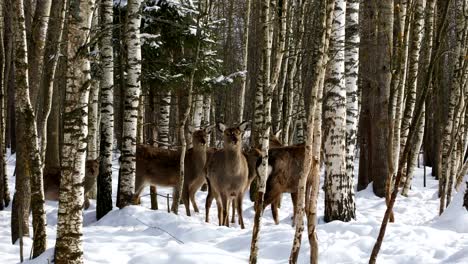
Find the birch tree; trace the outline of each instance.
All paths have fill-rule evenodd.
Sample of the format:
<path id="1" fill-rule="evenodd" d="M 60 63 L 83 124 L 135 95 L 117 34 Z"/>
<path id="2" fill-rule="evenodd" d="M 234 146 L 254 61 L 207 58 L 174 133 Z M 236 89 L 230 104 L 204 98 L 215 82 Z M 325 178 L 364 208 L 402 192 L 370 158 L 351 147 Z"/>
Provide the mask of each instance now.
<path id="1" fill-rule="evenodd" d="M 321 8 L 320 17 L 318 24 L 319 30 L 317 50 L 318 50 L 318 57 L 314 69 L 314 81 L 311 86 L 310 101 L 307 116 L 308 117 L 305 144 L 304 164 L 299 185 L 298 202 L 297 206 L 298 210 L 296 214 L 296 227 L 292 250 L 289 259 L 290 263 L 297 263 L 301 242 L 302 235 L 304 228 L 302 215 L 307 211 L 308 231 L 308 235 L 310 247 L 310 263 L 318 263 L 318 242 L 316 233 L 317 217 L 317 205 L 320 177 L 320 155 L 322 143 L 321 129 L 322 121 L 322 98 L 325 74 L 328 57 L 329 42 L 332 28 L 333 14 L 335 7 L 335 1 L 329 1 L 325 0 L 317 3 L 317 7 Z M 306 191 L 307 185 L 310 184 L 310 197 L 306 197 Z M 312 173 L 312 183 L 307 183 L 309 173 Z M 304 8 L 301 13 L 304 14 Z M 308 204 L 309 208 L 305 208 Z"/>
<path id="2" fill-rule="evenodd" d="M 325 128 L 324 137 L 325 167 L 325 221 L 329 222 L 334 220 L 349 221 L 355 217 L 355 208 L 353 184 L 353 176 L 347 174 L 346 165 L 346 89 L 344 80 L 345 66 L 345 51 L 344 47 L 345 37 L 345 18 L 346 2 L 342 0 L 337 0 L 335 5 L 334 16 L 330 41 L 330 53 L 333 54 L 330 60 L 328 68 L 328 77 L 325 82 L 325 91 L 324 98 L 325 102 L 324 122 Z"/>
<path id="3" fill-rule="evenodd" d="M 428 0 L 426 4 L 426 8 L 422 10 L 423 13 L 418 15 L 424 16 L 419 19 L 424 19 L 424 35 L 421 41 L 421 47 L 423 48 L 420 59 L 418 69 L 418 73 L 417 80 L 418 90 L 422 90 L 422 86 L 421 82 L 423 82 L 425 77 L 426 77 L 432 51 L 434 17 L 435 0 Z M 419 156 L 419 150 L 421 146 L 423 138 L 423 134 L 425 129 L 425 121 L 423 118 L 418 125 L 418 134 L 417 134 L 415 150 L 411 154 L 410 159 L 412 163 L 408 168 L 407 177 L 402 190 L 402 195 L 407 196 L 411 185 L 414 174 L 414 170 Z M 422 12 L 416 9 L 415 19 L 417 12 Z M 423 115 L 425 115 L 425 112 L 423 108 Z M 419 2 L 417 8 L 420 6 Z M 417 21 L 416 21 L 416 23 L 422 23 Z"/>
<path id="4" fill-rule="evenodd" d="M 16 51 L 15 59 L 16 73 L 16 92 L 15 96 L 16 108 L 16 114 L 23 124 L 18 124 L 23 130 L 22 144 L 24 145 L 21 152 L 17 154 L 22 156 L 21 161 L 25 162 L 25 177 L 30 177 L 31 185 L 31 204 L 33 219 L 33 230 L 34 234 L 33 247 L 33 257 L 36 257 L 43 253 L 47 247 L 46 232 L 45 228 L 46 224 L 46 218 L 44 206 L 45 203 L 41 162 L 37 133 L 37 125 L 33 107 L 30 98 L 30 89 L 28 83 L 28 55 L 26 39 L 26 33 L 24 9 L 24 4 L 22 0 L 17 0 L 13 2 L 14 6 L 16 20 L 16 39 L 15 43 Z M 28 191 L 21 188 L 15 192 L 15 197 L 22 195 L 21 191 Z M 25 214 L 29 214 L 29 212 L 21 211 Z M 26 199 L 27 196 L 22 198 Z"/>
<path id="5" fill-rule="evenodd" d="M 170 114 L 171 106 L 170 108 L 171 102 L 171 93 L 169 90 L 168 92 L 164 92 L 161 97 L 160 104 L 159 112 L 158 133 L 158 145 L 161 144 L 161 147 L 165 147 L 166 149 L 169 144 L 169 132 Z"/>
<path id="6" fill-rule="evenodd" d="M 82 220 L 83 222 L 82 209 L 84 201 L 84 192 L 82 183 L 84 179 L 86 152 L 87 127 L 90 72 L 90 63 L 88 57 L 89 36 L 94 5 L 94 1 L 82 1 L 70 0 L 68 22 L 68 42 L 67 83 L 64 114 L 64 141 L 62 149 L 62 176 L 60 186 L 56 244 L 55 251 L 55 263 L 83 263 Z"/>
<path id="7" fill-rule="evenodd" d="M 119 189 L 117 205 L 121 209 L 130 203 L 133 195 L 135 178 L 136 162 L 135 164 L 136 152 L 137 123 L 139 99 L 141 91 L 141 84 L 140 80 L 141 70 L 141 54 L 140 31 L 140 25 L 141 19 L 140 10 L 141 0 L 129 0 L 127 7 L 127 12 L 126 25 L 127 33 L 125 37 L 127 48 L 127 81 L 125 93 L 122 143 L 121 156 L 121 162 L 119 174 Z"/>
<path id="8" fill-rule="evenodd" d="M 249 54 L 248 55 L 249 47 L 249 29 L 251 9 L 251 0 L 246 0 L 246 9 L 244 21 L 243 49 L 242 70 L 244 73 L 242 76 L 242 81 L 241 88 L 239 94 L 239 101 L 238 114 L 237 112 L 238 117 L 237 122 L 240 124 L 243 120 L 245 100 L 245 92 L 247 84 L 248 76 L 247 70 Z"/>
<path id="9" fill-rule="evenodd" d="M 359 44 L 360 40 L 359 29 L 359 0 L 347 0 L 346 6 L 345 47 L 345 68 L 346 102 L 346 170 L 347 178 L 354 178 L 354 168 L 357 133 L 358 117 L 359 113 L 358 104 L 358 82 L 359 60 Z"/>
<path id="10" fill-rule="evenodd" d="M 261 221 L 263 210 L 263 201 L 266 188 L 266 180 L 268 173 L 268 160 L 269 138 L 271 126 L 271 108 L 273 92 L 278 82 L 284 52 L 285 40 L 285 36 L 287 27 L 286 18 L 288 1 L 282 1 L 278 9 L 278 24 L 279 30 L 276 49 L 277 51 L 276 55 L 273 59 L 271 55 L 272 37 L 270 33 L 272 25 L 270 25 L 271 15 L 275 11 L 270 6 L 270 0 L 264 0 L 262 3 L 262 32 L 263 36 L 262 45 L 262 62 L 261 71 L 262 81 L 259 88 L 261 88 L 263 93 L 263 117 L 261 141 L 262 151 L 262 160 L 259 170 L 258 187 L 258 191 L 255 198 L 255 212 L 254 223 L 250 253 L 250 263 L 256 263 L 258 254 L 258 244 Z"/>
<path id="11" fill-rule="evenodd" d="M 4 85 L 5 82 L 6 84 L 4 72 L 6 60 L 4 45 L 4 25 L 3 20 L 0 20 L 0 211 L 9 206 L 10 198 L 8 182 L 8 177 L 6 171 L 6 144 L 3 142 L 6 142 L 6 120 L 7 122 L 6 113 L 6 88 Z M 3 5 L 0 5 L 0 14 L 3 14 Z"/>
<path id="12" fill-rule="evenodd" d="M 422 115 L 423 106 L 426 99 L 434 71 L 436 58 L 440 56 L 441 41 L 447 28 L 446 25 L 447 16 L 451 0 L 447 0 L 440 8 L 441 14 L 441 18 L 438 24 L 437 31 L 435 35 L 434 48 L 431 55 L 428 67 L 428 71 L 423 83 L 421 94 L 417 101 L 414 113 L 414 117 L 411 122 L 407 140 L 401 156 L 399 159 L 398 169 L 395 180 L 395 188 L 391 191 L 391 196 L 387 204 L 387 208 L 384 215 L 378 237 L 372 251 L 369 261 L 370 264 L 376 263 L 377 257 L 378 254 L 385 235 L 387 225 L 394 206 L 399 189 L 398 187 L 402 178 L 403 172 L 403 164 L 407 161 L 411 143 L 415 135 L 416 127 Z M 383 25 L 387 25 L 388 21 L 392 18 L 391 14 L 392 6 L 391 0 L 387 1 L 383 1 L 381 5 L 376 7 L 383 11 L 383 16 L 379 18 L 379 23 L 383 23 Z M 388 31 L 385 31 L 381 33 L 383 38 Z M 385 43 L 389 38 L 387 37 L 382 39 Z"/>
<path id="13" fill-rule="evenodd" d="M 112 38 L 113 14 L 113 0 L 101 0 L 99 11 L 100 24 L 103 28 L 100 46 L 101 54 L 102 76 L 100 82 L 101 96 L 100 103 L 101 101 L 100 140 L 100 145 L 99 158 L 100 156 L 99 174 L 97 180 L 97 203 L 96 214 L 98 220 L 108 213 L 112 208 L 112 156 L 114 133 L 114 108 L 113 106 L 114 100 L 113 96 L 114 92 L 114 70 Z"/>

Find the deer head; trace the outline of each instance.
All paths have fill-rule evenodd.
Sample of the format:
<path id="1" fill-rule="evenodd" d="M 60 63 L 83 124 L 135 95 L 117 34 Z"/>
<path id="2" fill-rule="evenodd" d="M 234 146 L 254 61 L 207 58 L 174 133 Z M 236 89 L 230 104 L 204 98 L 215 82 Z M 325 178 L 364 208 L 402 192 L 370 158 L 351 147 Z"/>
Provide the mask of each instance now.
<path id="1" fill-rule="evenodd" d="M 195 130 L 193 126 L 188 126 L 188 131 L 191 133 L 192 137 L 193 145 L 194 149 L 198 149 L 205 148 L 208 143 L 208 135 L 211 134 L 212 128 L 215 126 L 209 126 L 199 130 Z"/>
<path id="2" fill-rule="evenodd" d="M 243 133 L 246 129 L 249 123 L 247 120 L 236 127 L 228 128 L 222 123 L 221 122 L 217 124 L 218 130 L 222 132 L 224 136 L 224 148 L 239 148 L 240 150 L 242 143 L 242 135 Z"/>

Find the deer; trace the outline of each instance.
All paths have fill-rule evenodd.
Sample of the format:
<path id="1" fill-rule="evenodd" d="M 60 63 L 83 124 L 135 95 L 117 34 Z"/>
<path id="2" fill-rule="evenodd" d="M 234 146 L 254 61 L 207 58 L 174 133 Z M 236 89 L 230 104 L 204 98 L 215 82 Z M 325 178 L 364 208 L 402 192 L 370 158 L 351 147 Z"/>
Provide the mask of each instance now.
<path id="1" fill-rule="evenodd" d="M 264 209 L 271 203 L 272 213 L 275 224 L 279 224 L 278 213 L 278 203 L 282 193 L 287 192 L 291 193 L 294 211 L 293 218 L 293 226 L 294 224 L 296 215 L 297 195 L 300 177 L 302 173 L 305 151 L 305 145 L 297 145 L 293 146 L 271 148 L 269 151 L 268 163 L 271 168 L 266 184 L 266 190 L 264 200 Z M 306 197 L 309 197 L 312 179 L 312 175 L 309 171 L 306 187 Z M 260 166 L 260 159 L 257 162 L 257 171 Z M 308 208 L 306 199 L 306 209 Z"/>
<path id="2" fill-rule="evenodd" d="M 205 206 L 206 212 L 206 222 L 209 222 L 209 211 L 213 198 L 216 199 L 218 214 L 219 225 L 229 226 L 229 219 L 228 215 L 230 203 L 235 200 L 237 210 L 239 217 L 239 223 L 242 229 L 246 228 L 243 221 L 242 202 L 245 191 L 248 187 L 249 179 L 249 167 L 246 157 L 242 151 L 242 135 L 249 122 L 243 122 L 236 127 L 227 128 L 223 123 L 218 123 L 216 128 L 223 133 L 224 143 L 224 147 L 214 152 L 205 167 L 207 181 L 209 188 Z"/>
<path id="3" fill-rule="evenodd" d="M 261 158 L 261 151 L 257 148 L 253 147 L 248 150 L 242 152 L 247 161 L 248 167 L 248 182 L 244 191 L 245 192 L 251 184 L 253 180 L 257 177 L 256 164 L 258 159 Z M 269 141 L 271 148 L 282 147 L 283 145 L 278 138 L 281 131 L 279 131 L 269 137 Z M 206 205 L 207 203 L 205 221 L 209 223 L 209 210 L 211 206 L 212 202 L 214 198 L 213 196 L 209 191 L 206 200 Z M 233 200 L 232 205 L 232 214 L 231 223 L 235 223 L 236 200 Z"/>
<path id="4" fill-rule="evenodd" d="M 179 181 L 180 173 L 180 150 L 174 150 L 164 149 L 148 145 L 137 145 L 136 164 L 135 192 L 133 199 L 134 204 L 140 204 L 140 194 L 147 185 L 155 186 L 175 187 Z M 200 213 L 195 199 L 195 194 L 205 181 L 205 173 L 204 169 L 207 158 L 207 152 L 214 152 L 207 147 L 207 136 L 211 133 L 212 125 L 200 130 L 194 131 L 193 127 L 189 126 L 188 129 L 192 135 L 193 147 L 187 151 L 185 158 L 185 176 L 182 197 L 186 210 L 187 216 L 191 216 L 190 207 L 190 200 L 195 212 Z"/>
<path id="5" fill-rule="evenodd" d="M 44 192 L 46 200 L 52 200 L 57 201 L 59 198 L 59 192 L 61 177 L 61 167 L 48 167 L 44 172 Z M 84 208 L 88 209 L 90 204 L 89 199 L 89 193 L 93 188 L 96 183 L 96 180 L 99 173 L 99 159 L 94 160 L 86 160 L 85 165 L 85 175 L 83 184 L 84 186 L 84 195 L 85 197 Z"/>

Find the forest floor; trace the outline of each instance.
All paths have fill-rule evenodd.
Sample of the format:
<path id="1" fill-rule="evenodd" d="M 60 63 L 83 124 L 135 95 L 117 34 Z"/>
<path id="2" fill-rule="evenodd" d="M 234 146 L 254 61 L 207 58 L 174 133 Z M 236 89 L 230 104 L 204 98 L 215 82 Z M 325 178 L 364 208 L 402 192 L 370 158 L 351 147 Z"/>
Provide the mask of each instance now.
<path id="1" fill-rule="evenodd" d="M 166 200 L 159 196 L 159 211 L 150 210 L 150 196 L 142 196 L 142 206 L 130 206 L 122 210 L 115 209 L 99 221 L 95 221 L 95 200 L 89 209 L 84 212 L 84 251 L 85 263 L 133 263 L 137 264 L 154 263 L 248 263 L 254 212 L 253 205 L 246 194 L 243 206 L 246 229 L 242 230 L 237 224 L 230 228 L 217 226 L 215 201 L 211 207 L 210 223 L 204 223 L 205 212 L 204 205 L 206 193 L 199 191 L 196 197 L 201 212 L 191 217 L 186 217 L 184 205 L 179 206 L 179 215 L 167 214 Z M 456 193 L 450 206 L 442 216 L 438 217 L 437 181 L 431 176 L 427 176 L 427 187 L 423 187 L 423 169 L 418 169 L 409 197 L 398 196 L 394 210 L 396 222 L 388 226 L 385 238 L 378 259 L 378 263 L 425 263 L 468 263 L 468 213 L 462 206 L 462 192 Z M 385 201 L 373 195 L 371 185 L 367 189 L 356 193 L 357 220 L 346 223 L 336 221 L 324 224 L 323 217 L 324 194 L 320 191 L 318 206 L 319 223 L 317 232 L 319 243 L 319 263 L 367 263 L 380 227 L 385 208 Z M 291 226 L 292 206 L 289 195 L 284 195 L 280 212 L 280 225 L 274 225 L 269 206 L 265 211 L 260 236 L 259 263 L 287 263 L 292 244 L 294 230 Z M 0 263 L 19 263 L 19 245 L 11 245 L 10 228 L 11 205 L 5 210 L 0 212 Z M 37 259 L 27 263 L 47 263 L 52 257 L 56 235 L 57 213 L 58 202 L 46 201 L 48 244 L 48 250 Z M 304 235 L 298 263 L 309 263 L 309 247 L 306 234 Z M 11 187 L 14 188 L 14 156 L 10 156 L 8 165 Z M 32 241 L 25 238 L 25 258 L 29 257 Z M 118 166 L 115 162 L 113 178 L 114 194 L 116 189 Z M 159 188 L 158 193 L 164 194 L 172 192 L 167 188 Z M 431 175 L 431 169 L 427 167 L 427 174 Z"/>

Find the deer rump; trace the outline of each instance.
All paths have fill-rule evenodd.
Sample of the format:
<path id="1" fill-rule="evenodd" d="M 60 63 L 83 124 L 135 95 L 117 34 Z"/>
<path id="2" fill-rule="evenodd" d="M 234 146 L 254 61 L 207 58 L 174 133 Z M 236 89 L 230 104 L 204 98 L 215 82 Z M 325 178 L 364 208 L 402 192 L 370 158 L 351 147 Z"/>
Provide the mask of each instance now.
<path id="1" fill-rule="evenodd" d="M 294 209 L 293 218 L 293 226 L 295 221 L 297 200 L 299 183 L 303 168 L 305 150 L 305 146 L 289 146 L 283 147 L 273 148 L 269 150 L 269 155 L 268 164 L 271 169 L 266 182 L 266 190 L 264 198 L 264 208 L 271 204 L 273 217 L 276 224 L 279 224 L 278 213 L 278 204 L 282 193 L 291 193 L 291 197 Z M 309 171 L 306 187 L 306 197 L 309 197 L 310 192 L 311 174 Z M 261 157 L 257 161 L 257 174 L 261 163 Z M 306 199 L 306 210 L 308 207 L 308 199 Z"/>
<path id="2" fill-rule="evenodd" d="M 50 200 L 59 200 L 59 193 L 61 178 L 61 167 L 49 167 L 44 172 L 43 179 L 44 177 L 44 189 L 45 199 Z M 84 186 L 85 202 L 84 206 L 86 210 L 89 206 L 89 200 L 87 195 L 96 183 L 97 176 L 99 173 L 99 160 L 86 160 L 85 167 L 85 175 L 83 183 Z"/>

